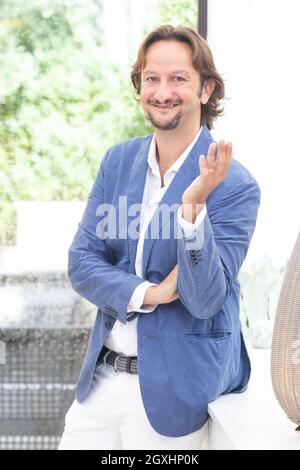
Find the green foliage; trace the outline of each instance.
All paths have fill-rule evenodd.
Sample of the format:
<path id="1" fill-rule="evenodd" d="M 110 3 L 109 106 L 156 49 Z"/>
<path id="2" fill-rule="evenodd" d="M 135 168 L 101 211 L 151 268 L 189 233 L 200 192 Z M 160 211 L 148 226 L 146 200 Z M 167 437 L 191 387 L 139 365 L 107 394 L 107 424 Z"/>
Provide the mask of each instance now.
<path id="1" fill-rule="evenodd" d="M 0 68 L 1 72 L 0 115 L 0 243 L 13 243 L 15 223 L 13 201 L 21 199 L 28 200 L 57 200 L 86 199 L 101 159 L 108 147 L 122 140 L 151 132 L 152 128 L 146 120 L 136 100 L 127 70 L 125 75 L 124 68 L 112 64 L 106 60 L 103 49 L 102 0 L 32 0 L 28 3 L 21 0 L 5 0 L 0 3 Z M 191 0 L 164 2 L 160 0 L 159 5 L 161 23 L 171 22 L 175 24 L 180 17 L 185 24 L 193 25 L 196 14 L 196 2 Z"/>
<path id="2" fill-rule="evenodd" d="M 190 27 L 197 30 L 198 1 L 194 0 L 159 0 L 159 15 L 163 23 L 167 24 L 171 24 L 175 26 L 181 25 Z"/>

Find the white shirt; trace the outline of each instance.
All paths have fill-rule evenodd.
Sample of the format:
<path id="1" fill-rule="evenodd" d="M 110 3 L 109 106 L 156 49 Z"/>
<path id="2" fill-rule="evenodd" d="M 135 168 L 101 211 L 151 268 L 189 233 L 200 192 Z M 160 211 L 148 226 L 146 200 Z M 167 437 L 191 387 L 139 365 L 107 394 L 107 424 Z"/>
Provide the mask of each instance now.
<path id="1" fill-rule="evenodd" d="M 197 140 L 201 132 L 202 126 L 194 139 L 181 155 L 168 170 L 164 176 L 164 186 L 161 188 L 161 178 L 158 163 L 156 157 L 156 138 L 154 134 L 150 144 L 148 155 L 148 166 L 142 202 L 140 221 L 140 233 L 137 248 L 135 264 L 136 275 L 142 278 L 142 263 L 144 239 L 147 228 L 164 194 L 167 190 L 173 179 L 190 152 Z M 138 316 L 125 324 L 117 320 L 104 344 L 111 350 L 128 355 L 137 355 L 137 326 Z M 138 286 L 134 291 L 127 308 L 127 313 L 134 312 L 150 313 L 156 308 L 156 304 L 142 307 L 145 294 L 148 287 L 156 284 L 146 281 Z M 194 224 L 188 222 L 182 218 L 182 210 L 181 206 L 178 211 L 178 222 L 182 229 L 185 237 L 191 237 L 203 221 L 206 214 L 206 206 L 205 206 L 198 215 Z"/>

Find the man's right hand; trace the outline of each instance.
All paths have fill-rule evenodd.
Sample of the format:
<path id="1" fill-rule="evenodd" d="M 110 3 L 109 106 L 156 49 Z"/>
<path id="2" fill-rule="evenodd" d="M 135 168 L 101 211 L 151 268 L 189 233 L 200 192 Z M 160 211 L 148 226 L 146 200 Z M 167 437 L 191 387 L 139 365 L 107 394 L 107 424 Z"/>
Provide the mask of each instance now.
<path id="1" fill-rule="evenodd" d="M 161 283 L 156 286 L 152 286 L 148 288 L 145 295 L 143 304 L 152 305 L 169 303 L 179 298 L 179 294 L 177 290 L 178 264 L 169 274 Z"/>

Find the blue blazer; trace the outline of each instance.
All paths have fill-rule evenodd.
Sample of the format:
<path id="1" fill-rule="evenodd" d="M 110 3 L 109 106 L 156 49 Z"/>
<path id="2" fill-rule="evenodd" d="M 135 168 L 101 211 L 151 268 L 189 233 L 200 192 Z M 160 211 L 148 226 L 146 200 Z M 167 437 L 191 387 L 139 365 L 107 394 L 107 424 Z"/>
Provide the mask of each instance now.
<path id="1" fill-rule="evenodd" d="M 260 198 L 259 188 L 254 178 L 241 164 L 234 160 L 225 179 L 211 194 L 207 202 L 207 212 L 197 246 L 190 249 L 184 236 L 178 238 L 171 232 L 171 240 L 158 237 L 145 239 L 143 255 L 143 279 L 135 275 L 135 260 L 138 240 L 125 237 L 102 239 L 95 234 L 99 218 L 96 214 L 98 206 L 104 203 L 112 204 L 118 213 L 119 196 L 127 196 L 128 207 L 135 203 L 141 203 L 147 171 L 147 157 L 152 135 L 128 140 L 112 147 L 106 153 L 91 191 L 83 217 L 69 251 L 69 277 L 74 290 L 98 307 L 97 315 L 88 345 L 77 388 L 77 400 L 82 403 L 90 392 L 97 359 L 104 343 L 116 320 L 127 323 L 127 306 L 136 287 L 146 279 L 154 283 L 160 283 L 178 263 L 178 299 L 168 304 L 161 304 L 151 313 L 138 313 L 137 333 L 138 343 L 138 375 L 144 407 L 152 427 L 160 434 L 172 437 L 183 436 L 200 429 L 208 418 L 207 409 L 208 404 L 222 394 L 245 391 L 250 375 L 250 364 L 242 336 L 239 315 L 239 284 L 237 277 L 246 254 L 254 230 Z M 181 204 L 183 192 L 199 174 L 199 154 L 206 154 L 213 139 L 208 129 L 204 127 L 196 143 L 171 183 L 160 204 Z M 135 216 L 128 215 L 124 223 L 130 224 Z M 175 211 L 167 223 L 172 224 L 177 216 Z M 161 234 L 164 221 L 157 231 Z"/>

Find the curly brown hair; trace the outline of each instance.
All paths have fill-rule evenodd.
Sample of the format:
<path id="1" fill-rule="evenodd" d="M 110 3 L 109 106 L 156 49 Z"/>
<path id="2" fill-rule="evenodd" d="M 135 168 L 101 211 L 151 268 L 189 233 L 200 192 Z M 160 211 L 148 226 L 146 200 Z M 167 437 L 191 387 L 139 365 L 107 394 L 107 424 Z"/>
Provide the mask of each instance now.
<path id="1" fill-rule="evenodd" d="M 192 51 L 192 63 L 194 68 L 199 71 L 200 77 L 201 89 L 205 81 L 213 79 L 215 83 L 215 88 L 206 105 L 201 103 L 201 125 L 206 124 L 210 130 L 213 126 L 213 121 L 223 113 L 223 107 L 219 104 L 224 97 L 225 89 L 223 79 L 217 71 L 214 62 L 212 54 L 205 39 L 201 37 L 198 33 L 189 27 L 181 26 L 176 26 L 168 25 L 162 25 L 148 34 L 143 41 L 139 49 L 136 62 L 132 65 L 131 74 L 131 80 L 138 96 L 140 95 L 141 83 L 141 72 L 146 64 L 146 57 L 147 49 L 155 42 L 162 40 L 174 40 L 188 44 Z"/>

